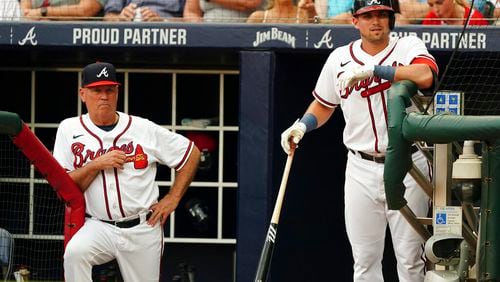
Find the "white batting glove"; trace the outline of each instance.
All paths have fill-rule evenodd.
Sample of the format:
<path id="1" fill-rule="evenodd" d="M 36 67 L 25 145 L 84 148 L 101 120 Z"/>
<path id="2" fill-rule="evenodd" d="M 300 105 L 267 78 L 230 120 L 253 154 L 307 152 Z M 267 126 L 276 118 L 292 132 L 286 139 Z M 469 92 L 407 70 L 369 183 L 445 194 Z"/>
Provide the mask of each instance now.
<path id="1" fill-rule="evenodd" d="M 306 131 L 306 125 L 297 119 L 294 124 L 284 131 L 281 135 L 281 145 L 286 154 L 290 154 L 290 142 L 294 142 L 296 146 L 297 145 L 304 135 Z"/>
<path id="2" fill-rule="evenodd" d="M 357 82 L 373 76 L 374 69 L 374 65 L 366 65 L 362 66 L 359 66 L 346 71 L 340 75 L 338 79 L 339 89 L 342 90 L 353 85 Z"/>

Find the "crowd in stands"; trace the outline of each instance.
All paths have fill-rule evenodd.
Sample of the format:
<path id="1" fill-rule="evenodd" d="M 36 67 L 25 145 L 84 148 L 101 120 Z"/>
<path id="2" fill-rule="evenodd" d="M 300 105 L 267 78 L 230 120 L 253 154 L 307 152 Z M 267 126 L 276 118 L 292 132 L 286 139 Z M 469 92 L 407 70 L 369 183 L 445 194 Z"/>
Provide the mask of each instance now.
<path id="1" fill-rule="evenodd" d="M 183 16 L 182 15 L 184 6 L 184 1 L 174 0 L 152 0 L 138 1 L 106 0 L 104 7 L 104 20 L 115 21 L 162 21 L 165 19 L 177 19 Z"/>
<path id="2" fill-rule="evenodd" d="M 464 0 L 429 0 L 428 3 L 431 9 L 421 24 L 428 25 L 441 25 L 445 24 L 450 25 L 463 25 L 464 21 L 466 20 L 470 12 L 471 14 L 469 21 L 469 25 L 488 25 L 488 21 L 484 17 L 481 12 L 475 9 L 469 7 Z"/>
<path id="3" fill-rule="evenodd" d="M 90 19 L 112 21 L 173 21 L 196 22 L 237 22 L 260 23 L 288 23 L 293 24 L 316 23 L 350 24 L 352 20 L 351 10 L 354 0 L 0 0 L 0 20 L 67 20 Z M 500 25 L 500 0 L 393 0 L 393 6 L 396 12 L 396 24 L 452 25 L 463 25 L 470 13 L 469 25 L 486 25 L 493 24 Z"/>
<path id="4" fill-rule="evenodd" d="M 293 1 L 287 0 L 268 0 L 267 5 L 265 9 L 256 11 L 251 14 L 247 20 L 248 23 L 307 23 L 314 17 L 310 13 L 311 9 L 305 9 L 293 3 Z"/>
<path id="5" fill-rule="evenodd" d="M 207 22 L 245 22 L 251 13 L 259 8 L 262 4 L 262 0 L 186 0 L 183 16 L 185 21 L 194 22 L 198 22 L 202 21 Z"/>

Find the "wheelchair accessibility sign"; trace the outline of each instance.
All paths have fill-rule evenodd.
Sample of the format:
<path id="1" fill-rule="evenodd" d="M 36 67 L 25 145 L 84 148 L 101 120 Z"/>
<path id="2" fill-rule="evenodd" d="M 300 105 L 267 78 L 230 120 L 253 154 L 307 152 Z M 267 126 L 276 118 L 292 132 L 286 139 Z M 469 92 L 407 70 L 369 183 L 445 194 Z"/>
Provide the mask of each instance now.
<path id="1" fill-rule="evenodd" d="M 434 234 L 449 234 L 451 233 L 461 235 L 462 233 L 462 208 L 459 206 L 449 206 L 445 207 L 436 207 L 434 213 L 433 228 L 434 226 Z"/>
<path id="2" fill-rule="evenodd" d="M 436 224 L 439 225 L 445 224 L 447 223 L 446 220 L 446 213 L 437 213 L 436 216 Z"/>

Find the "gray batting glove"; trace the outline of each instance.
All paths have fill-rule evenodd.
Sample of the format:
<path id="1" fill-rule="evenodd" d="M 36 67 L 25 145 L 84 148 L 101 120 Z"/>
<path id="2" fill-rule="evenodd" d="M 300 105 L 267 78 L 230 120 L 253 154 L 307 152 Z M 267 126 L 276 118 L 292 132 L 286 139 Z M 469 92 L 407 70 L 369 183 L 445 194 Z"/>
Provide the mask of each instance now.
<path id="1" fill-rule="evenodd" d="M 365 65 L 363 66 L 359 66 L 346 71 L 340 75 L 338 79 L 339 89 L 342 90 L 348 87 L 352 86 L 357 82 L 373 76 L 374 69 L 374 65 Z"/>
<path id="2" fill-rule="evenodd" d="M 294 124 L 284 131 L 281 135 L 281 145 L 286 154 L 290 154 L 290 142 L 294 142 L 295 145 L 297 145 L 304 135 L 306 131 L 306 125 L 297 119 Z"/>

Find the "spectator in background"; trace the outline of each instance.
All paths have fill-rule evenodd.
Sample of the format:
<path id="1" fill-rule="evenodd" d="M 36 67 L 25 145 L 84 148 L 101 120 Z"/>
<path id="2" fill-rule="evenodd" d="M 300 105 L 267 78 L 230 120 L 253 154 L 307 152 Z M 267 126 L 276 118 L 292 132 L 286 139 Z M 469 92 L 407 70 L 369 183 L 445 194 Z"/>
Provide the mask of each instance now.
<path id="1" fill-rule="evenodd" d="M 400 9 L 401 15 L 399 24 L 418 24 L 422 23 L 423 18 L 426 16 L 430 9 L 429 4 L 428 6 L 427 0 L 399 0 Z"/>
<path id="2" fill-rule="evenodd" d="M 58 18 L 63 20 L 74 19 L 83 19 L 93 17 L 100 16 L 106 0 L 21 0 L 21 6 L 24 17 L 34 20 L 39 20 L 47 18 L 53 19 Z"/>
<path id="3" fill-rule="evenodd" d="M 262 0 L 186 0 L 183 16 L 185 21 L 192 22 L 199 22 L 203 21 L 208 22 L 245 22 L 250 14 L 254 11 L 257 10 L 262 3 Z"/>
<path id="4" fill-rule="evenodd" d="M 353 0 L 345 0 L 341 1 L 337 0 L 318 0 L 320 6 L 326 5 L 326 17 L 331 20 L 335 23 L 351 24 L 352 20 L 352 14 Z"/>
<path id="5" fill-rule="evenodd" d="M 401 15 L 399 19 L 399 24 L 421 24 L 426 15 L 428 14 L 431 9 L 428 4 L 426 0 L 399 0 Z M 474 8 L 480 12 L 485 17 L 491 13 L 490 9 L 493 4 L 494 7 L 496 0 L 474 0 Z M 468 0 L 468 3 L 471 4 L 472 0 Z"/>
<path id="6" fill-rule="evenodd" d="M 480 12 L 472 8 L 463 0 L 428 0 L 428 4 L 431 9 L 426 16 L 422 23 L 422 24 L 427 25 L 463 25 L 468 17 L 469 13 L 472 13 L 470 18 L 469 25 L 488 25 L 488 23 Z"/>
<path id="7" fill-rule="evenodd" d="M 493 17 L 493 11 L 495 4 L 496 0 L 474 0 L 473 7 L 471 8 L 473 8 L 481 13 L 485 19 Z M 471 7 L 472 3 L 473 0 L 466 0 L 468 4 L 469 7 Z"/>
<path id="8" fill-rule="evenodd" d="M 494 10 L 494 18 L 496 18 L 496 25 L 500 25 L 500 19 L 499 21 L 500 15 L 500 1 L 497 0 L 494 7 L 495 7 Z"/>
<path id="9" fill-rule="evenodd" d="M 486 6 L 488 11 L 487 12 L 489 13 L 483 15 L 488 17 L 493 18 L 491 22 L 494 25 L 500 25 L 500 0 L 489 0 Z"/>
<path id="10" fill-rule="evenodd" d="M 307 10 L 311 16 L 316 19 L 312 22 L 330 23 L 335 24 L 352 24 L 352 9 L 354 4 L 354 0 L 299 0 L 298 7 Z M 401 11 L 398 0 L 390 0 L 395 13 L 396 22 L 398 25 L 410 23 L 401 15 Z M 410 1 L 426 1 L 424 0 L 407 0 Z"/>
<path id="11" fill-rule="evenodd" d="M 104 19 L 110 21 L 162 21 L 182 17 L 185 1 L 186 0 L 107 0 L 104 9 L 105 14 Z"/>
<path id="12" fill-rule="evenodd" d="M 294 0 L 268 0 L 268 5 L 264 11 L 256 11 L 252 13 L 249 17 L 247 21 L 249 23 L 307 23 L 312 20 L 313 16 L 310 17 L 308 14 L 308 10 L 303 9 L 294 4 Z"/>
<path id="13" fill-rule="evenodd" d="M 19 20 L 21 15 L 20 5 L 18 1 L 19 0 L 0 0 L 0 21 L 9 20 Z"/>
<path id="14" fill-rule="evenodd" d="M 299 0 L 298 6 L 304 9 L 310 10 L 310 14 L 319 18 L 324 23 L 351 24 L 352 18 L 352 14 L 353 0 L 341 0 L 343 1 L 335 0 Z"/>

